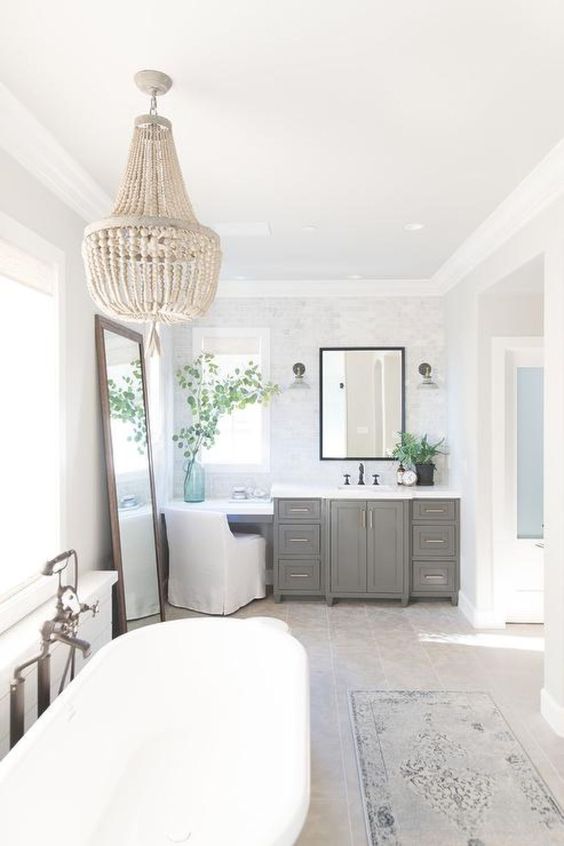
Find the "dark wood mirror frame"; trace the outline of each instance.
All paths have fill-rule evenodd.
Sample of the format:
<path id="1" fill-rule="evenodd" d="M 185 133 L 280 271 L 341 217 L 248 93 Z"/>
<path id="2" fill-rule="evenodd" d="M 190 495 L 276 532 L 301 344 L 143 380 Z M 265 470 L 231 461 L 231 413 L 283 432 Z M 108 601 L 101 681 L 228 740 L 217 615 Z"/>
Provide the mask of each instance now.
<path id="1" fill-rule="evenodd" d="M 118 573 L 118 580 L 115 587 L 114 637 L 127 631 L 126 607 L 118 509 L 118 500 L 115 475 L 113 452 L 107 374 L 107 361 L 104 337 L 104 331 L 109 331 L 131 340 L 139 345 L 147 438 L 147 450 L 150 490 L 151 494 L 160 613 L 161 622 L 165 620 L 165 598 L 163 558 L 159 527 L 158 509 L 155 490 L 149 413 L 147 399 L 147 388 L 143 335 L 101 316 L 95 315 L 95 331 L 99 386 L 104 437 L 106 472 L 114 568 Z"/>

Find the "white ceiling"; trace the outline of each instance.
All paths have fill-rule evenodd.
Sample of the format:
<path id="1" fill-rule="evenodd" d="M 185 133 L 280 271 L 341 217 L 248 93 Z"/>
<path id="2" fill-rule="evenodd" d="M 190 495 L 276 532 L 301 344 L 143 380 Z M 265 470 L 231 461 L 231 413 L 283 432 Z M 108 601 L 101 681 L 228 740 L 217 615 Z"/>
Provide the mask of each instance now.
<path id="1" fill-rule="evenodd" d="M 0 39 L 0 77 L 110 196 L 114 196 L 125 161 L 134 116 L 146 110 L 146 102 L 133 85 L 133 72 L 146 66 L 166 70 L 175 84 L 159 109 L 173 120 L 180 160 L 196 211 L 204 224 L 269 222 L 271 237 L 224 236 L 224 278 L 332 280 L 357 275 L 373 279 L 419 279 L 431 277 L 454 251 L 564 135 L 564 3 L 558 0 L 291 0 L 101 0 L 88 4 L 74 0 L 5 0 Z M 404 223 L 422 221 L 425 229 L 406 233 Z"/>

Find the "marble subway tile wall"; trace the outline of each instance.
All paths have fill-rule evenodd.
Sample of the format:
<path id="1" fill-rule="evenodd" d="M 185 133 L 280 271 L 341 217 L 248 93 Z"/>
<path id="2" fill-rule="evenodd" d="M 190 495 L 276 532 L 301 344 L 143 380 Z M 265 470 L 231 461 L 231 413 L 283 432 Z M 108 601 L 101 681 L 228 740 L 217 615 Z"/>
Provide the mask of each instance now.
<path id="1" fill-rule="evenodd" d="M 319 461 L 319 348 L 326 346 L 406 346 L 406 425 L 409 430 L 435 438 L 447 436 L 446 368 L 443 300 L 435 297 L 399 297 L 388 298 L 219 298 L 204 319 L 193 325 L 215 327 L 269 327 L 271 342 L 271 379 L 285 389 L 293 378 L 292 365 L 299 360 L 305 364 L 310 391 L 284 391 L 271 405 L 271 443 L 270 472 L 262 474 L 240 473 L 216 473 L 207 468 L 206 491 L 209 498 L 228 496 L 234 484 L 268 487 L 274 482 L 298 482 L 340 483 L 344 472 L 355 472 L 358 462 Z M 187 324 L 172 329 L 172 372 L 192 358 L 192 328 Z M 424 360 L 433 366 L 433 375 L 440 386 L 440 390 L 417 390 L 421 379 L 416 368 Z M 172 415 L 175 428 L 189 421 L 182 395 L 175 383 Z M 367 462 L 367 471 L 382 473 L 381 483 L 395 482 L 395 462 Z M 183 460 L 179 450 L 171 450 L 174 464 L 174 496 L 182 496 Z M 447 459 L 439 459 L 436 482 L 447 482 Z"/>

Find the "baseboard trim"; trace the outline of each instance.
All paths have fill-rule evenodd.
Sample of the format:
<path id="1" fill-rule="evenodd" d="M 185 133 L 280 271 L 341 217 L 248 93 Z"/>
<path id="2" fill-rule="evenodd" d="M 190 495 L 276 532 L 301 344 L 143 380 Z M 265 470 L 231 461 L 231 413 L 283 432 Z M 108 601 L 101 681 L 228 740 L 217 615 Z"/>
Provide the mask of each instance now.
<path id="1" fill-rule="evenodd" d="M 558 704 L 546 688 L 541 688 L 541 705 L 540 707 L 542 716 L 556 734 L 561 737 L 564 737 L 564 707 Z"/>
<path id="2" fill-rule="evenodd" d="M 493 610 L 485 610 L 476 608 L 464 593 L 460 591 L 459 596 L 459 608 L 474 628 L 479 629 L 501 629 L 505 628 L 505 620 L 500 619 Z"/>

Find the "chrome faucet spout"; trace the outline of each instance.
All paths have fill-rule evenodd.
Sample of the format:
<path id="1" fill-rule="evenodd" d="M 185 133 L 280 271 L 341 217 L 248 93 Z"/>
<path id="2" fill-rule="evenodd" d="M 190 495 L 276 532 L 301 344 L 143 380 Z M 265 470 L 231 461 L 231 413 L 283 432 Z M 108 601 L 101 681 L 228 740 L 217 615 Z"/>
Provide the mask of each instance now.
<path id="1" fill-rule="evenodd" d="M 358 485 L 361 486 L 365 485 L 364 479 L 364 475 L 365 469 L 363 462 L 359 463 L 359 472 Z"/>

